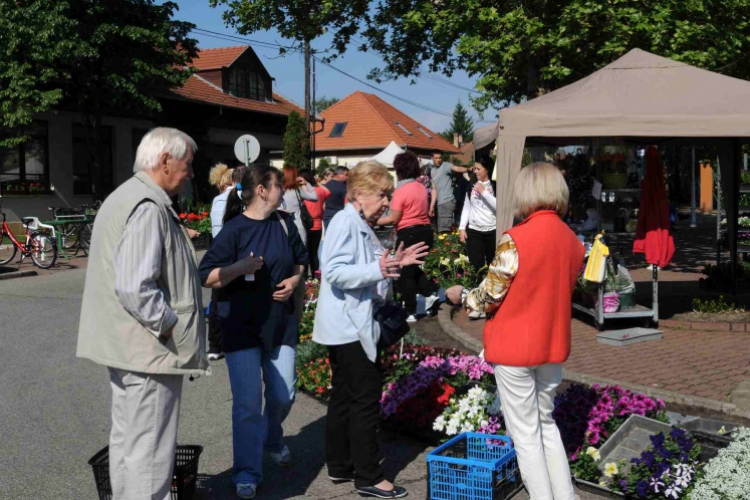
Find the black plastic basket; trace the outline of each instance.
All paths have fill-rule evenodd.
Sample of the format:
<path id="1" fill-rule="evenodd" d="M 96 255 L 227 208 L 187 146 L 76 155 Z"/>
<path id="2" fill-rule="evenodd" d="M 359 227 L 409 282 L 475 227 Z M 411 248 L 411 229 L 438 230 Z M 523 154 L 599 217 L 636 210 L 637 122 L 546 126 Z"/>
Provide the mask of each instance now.
<path id="1" fill-rule="evenodd" d="M 171 500 L 191 500 L 195 492 L 198 473 L 199 459 L 204 447 L 197 445 L 178 445 L 176 449 L 175 461 L 171 491 Z M 92 466 L 99 500 L 112 500 L 112 490 L 110 481 L 109 450 L 107 446 L 94 455 L 87 463 Z"/>

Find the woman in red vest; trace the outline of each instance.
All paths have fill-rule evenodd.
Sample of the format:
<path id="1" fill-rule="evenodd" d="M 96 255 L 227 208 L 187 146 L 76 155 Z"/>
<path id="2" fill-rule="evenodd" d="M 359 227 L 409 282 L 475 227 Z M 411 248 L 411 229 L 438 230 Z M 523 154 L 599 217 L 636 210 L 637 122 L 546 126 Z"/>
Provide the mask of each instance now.
<path id="1" fill-rule="evenodd" d="M 490 314 L 484 329 L 484 358 L 494 366 L 506 427 L 514 442 L 523 479 L 531 500 L 571 500 L 575 498 L 566 454 L 559 432 L 552 415 L 556 389 L 562 379 L 562 365 L 570 353 L 572 294 L 584 257 L 584 248 L 576 236 L 561 219 L 567 212 L 569 192 L 564 178 L 555 166 L 547 163 L 534 163 L 521 170 L 517 177 L 514 188 L 515 215 L 525 220 L 502 235 L 487 276 L 477 289 L 470 290 L 457 286 L 446 291 L 453 304 L 461 302 L 468 311 L 478 311 Z"/>

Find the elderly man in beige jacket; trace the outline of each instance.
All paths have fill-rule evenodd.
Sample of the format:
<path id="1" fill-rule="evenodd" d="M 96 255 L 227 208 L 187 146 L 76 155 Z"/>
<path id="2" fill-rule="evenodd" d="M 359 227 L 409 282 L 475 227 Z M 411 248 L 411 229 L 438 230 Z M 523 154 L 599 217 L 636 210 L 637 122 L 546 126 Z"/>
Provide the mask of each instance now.
<path id="1" fill-rule="evenodd" d="M 172 479 L 182 387 L 184 375 L 206 374 L 205 321 L 201 300 L 201 289 L 193 247 L 171 205 L 170 197 L 182 193 L 186 182 L 193 177 L 192 160 L 197 145 L 190 137 L 177 129 L 155 128 L 145 135 L 137 150 L 133 176 L 107 198 L 98 213 L 92 236 L 80 321 L 77 355 L 108 367 L 112 392 L 112 424 L 109 449 L 110 476 L 114 500 L 169 500 Z"/>

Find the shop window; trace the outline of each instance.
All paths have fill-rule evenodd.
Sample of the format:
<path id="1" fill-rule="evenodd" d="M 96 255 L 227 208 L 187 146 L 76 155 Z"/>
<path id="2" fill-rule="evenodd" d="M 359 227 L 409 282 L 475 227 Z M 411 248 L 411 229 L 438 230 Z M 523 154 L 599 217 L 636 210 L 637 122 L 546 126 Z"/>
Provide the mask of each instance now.
<path id="1" fill-rule="evenodd" d="M 0 193 L 10 195 L 40 195 L 49 193 L 48 135 L 46 122 L 36 121 L 24 129 L 23 133 L 31 137 L 25 143 L 13 148 L 0 148 Z"/>
<path id="2" fill-rule="evenodd" d="M 74 124 L 73 129 L 73 195 L 93 195 L 93 184 L 96 174 L 100 174 L 102 196 L 106 196 L 114 189 L 113 168 L 113 131 L 111 126 L 103 126 L 101 135 L 102 159 L 97 171 L 95 171 L 96 165 L 93 159 L 98 152 L 94 140 L 93 133 L 88 127 L 78 124 Z"/>

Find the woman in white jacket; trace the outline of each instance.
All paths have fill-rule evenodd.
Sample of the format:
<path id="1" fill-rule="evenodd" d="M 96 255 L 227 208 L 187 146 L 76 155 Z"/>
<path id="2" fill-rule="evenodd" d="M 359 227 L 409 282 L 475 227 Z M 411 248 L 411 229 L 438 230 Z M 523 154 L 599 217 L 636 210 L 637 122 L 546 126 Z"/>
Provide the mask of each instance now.
<path id="1" fill-rule="evenodd" d="M 494 258 L 496 246 L 496 201 L 494 189 L 491 182 L 492 164 L 490 160 L 475 163 L 473 171 L 476 175 L 477 181 L 467 195 L 464 203 L 459 226 L 461 241 L 467 244 L 468 259 L 477 272 L 491 263 Z"/>
<path id="2" fill-rule="evenodd" d="M 464 203 L 459 226 L 461 242 L 466 243 L 469 261 L 476 271 L 486 269 L 493 261 L 496 248 L 496 201 L 494 189 L 490 179 L 493 165 L 492 160 L 488 158 L 476 162 L 473 170 L 477 181 L 467 195 Z M 485 312 L 473 311 L 467 316 L 471 319 L 480 319 L 486 317 Z"/>

